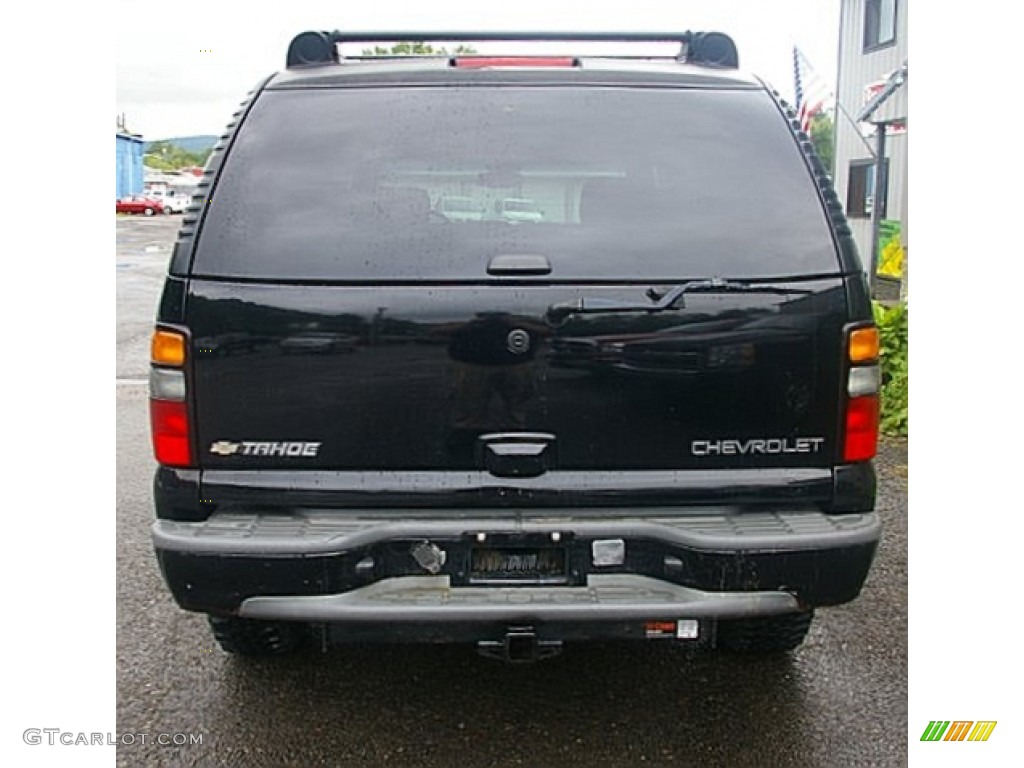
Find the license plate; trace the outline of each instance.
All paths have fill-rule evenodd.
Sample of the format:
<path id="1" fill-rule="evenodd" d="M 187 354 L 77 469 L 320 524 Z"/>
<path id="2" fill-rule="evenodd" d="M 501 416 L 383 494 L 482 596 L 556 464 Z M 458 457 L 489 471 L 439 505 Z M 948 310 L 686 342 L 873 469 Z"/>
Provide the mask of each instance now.
<path id="1" fill-rule="evenodd" d="M 472 581 L 506 582 L 542 582 L 563 581 L 566 577 L 566 553 L 564 548 L 558 547 L 485 547 L 472 549 L 470 576 Z"/>

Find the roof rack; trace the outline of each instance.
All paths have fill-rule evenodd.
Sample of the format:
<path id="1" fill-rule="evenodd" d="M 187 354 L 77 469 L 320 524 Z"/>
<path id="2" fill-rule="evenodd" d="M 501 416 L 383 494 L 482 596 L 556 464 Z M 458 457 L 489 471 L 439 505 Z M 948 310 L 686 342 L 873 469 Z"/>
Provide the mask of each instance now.
<path id="1" fill-rule="evenodd" d="M 734 41 L 727 34 L 716 32 L 688 32 L 678 33 L 660 32 L 616 33 L 594 32 L 575 33 L 557 32 L 349 32 L 307 31 L 299 34 L 292 40 L 287 52 L 287 68 L 293 68 L 338 63 L 339 59 L 336 45 L 342 43 L 362 43 L 395 41 L 410 42 L 434 42 L 543 41 L 558 42 L 569 41 L 592 42 L 676 42 L 682 46 L 676 60 L 703 65 L 727 68 L 738 68 L 738 53 Z"/>

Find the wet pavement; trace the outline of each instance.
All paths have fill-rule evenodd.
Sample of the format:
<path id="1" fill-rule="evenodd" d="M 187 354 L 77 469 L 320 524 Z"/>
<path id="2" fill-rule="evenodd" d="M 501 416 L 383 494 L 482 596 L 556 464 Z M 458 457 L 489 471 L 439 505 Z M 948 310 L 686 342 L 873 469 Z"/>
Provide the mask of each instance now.
<path id="1" fill-rule="evenodd" d="M 561 657 L 533 665 L 501 665 L 462 647 L 356 646 L 287 659 L 247 660 L 225 655 L 214 643 L 203 617 L 178 610 L 163 584 L 150 545 L 152 460 L 148 440 L 145 378 L 148 336 L 179 217 L 118 218 L 117 622 L 118 733 L 183 734 L 202 743 L 181 746 L 137 743 L 118 747 L 119 766 L 201 766 L 364 765 L 411 766 L 625 766 L 685 763 L 707 766 L 905 766 L 907 749 L 907 443 L 885 440 L 879 455 L 879 509 L 885 528 L 884 539 L 861 597 L 851 604 L 819 611 L 805 644 L 787 656 L 765 658 L 747 657 L 648 643 L 569 647 Z"/>

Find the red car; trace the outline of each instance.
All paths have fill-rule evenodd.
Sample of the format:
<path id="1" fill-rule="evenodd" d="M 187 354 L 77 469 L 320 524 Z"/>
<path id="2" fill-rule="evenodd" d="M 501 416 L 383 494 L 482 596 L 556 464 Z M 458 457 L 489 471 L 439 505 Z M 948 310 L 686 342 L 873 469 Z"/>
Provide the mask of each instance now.
<path id="1" fill-rule="evenodd" d="M 116 212 L 132 214 L 139 213 L 149 216 L 159 213 L 165 213 L 165 208 L 161 201 L 139 195 L 134 195 L 117 200 L 116 205 Z"/>

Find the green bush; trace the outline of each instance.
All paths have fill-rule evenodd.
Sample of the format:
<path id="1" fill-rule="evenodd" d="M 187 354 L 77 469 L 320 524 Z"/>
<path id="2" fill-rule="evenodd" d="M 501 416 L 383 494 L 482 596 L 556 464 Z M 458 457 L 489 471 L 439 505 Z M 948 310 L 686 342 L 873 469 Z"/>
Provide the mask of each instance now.
<path id="1" fill-rule="evenodd" d="M 880 347 L 882 375 L 881 406 L 881 431 L 888 435 L 908 435 L 908 315 L 906 302 L 889 307 L 874 301 L 873 307 L 875 320 L 880 332 Z"/>

